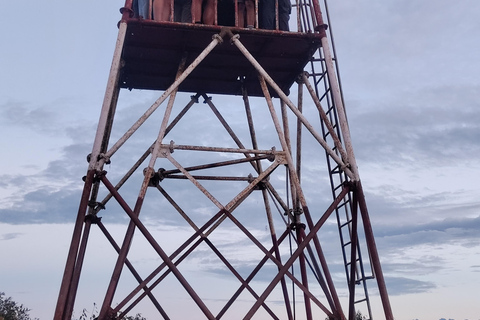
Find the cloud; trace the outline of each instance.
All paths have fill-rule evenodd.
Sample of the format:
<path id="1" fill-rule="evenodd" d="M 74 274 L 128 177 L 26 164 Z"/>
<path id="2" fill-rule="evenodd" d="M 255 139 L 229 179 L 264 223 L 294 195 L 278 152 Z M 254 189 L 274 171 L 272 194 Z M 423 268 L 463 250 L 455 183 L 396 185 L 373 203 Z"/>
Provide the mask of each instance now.
<path id="1" fill-rule="evenodd" d="M 80 192 L 64 191 L 52 191 L 47 188 L 43 188 L 27 193 L 22 196 L 22 200 L 14 204 L 9 208 L 0 209 L 0 218 L 2 223 L 19 224 L 42 223 L 65 223 L 74 221 L 74 215 L 71 214 L 76 211 Z"/>
<path id="2" fill-rule="evenodd" d="M 421 293 L 428 292 L 436 288 L 436 286 L 433 282 L 427 281 L 416 280 L 404 277 L 386 277 L 385 280 L 388 286 L 388 291 L 389 295 L 402 295 L 416 293 Z"/>
<path id="3" fill-rule="evenodd" d="M 22 233 L 5 233 L 0 235 L 0 241 L 5 241 L 17 238 L 18 237 L 22 236 Z"/>
<path id="4" fill-rule="evenodd" d="M 81 177 L 85 174 L 86 163 L 85 159 L 89 145 L 80 143 L 75 143 L 66 146 L 59 151 L 57 159 L 48 161 L 46 168 L 33 170 L 8 173 L 8 171 L 0 175 L 1 182 L 0 186 L 3 196 L 0 202 L 0 222 L 16 224 L 33 223 L 59 223 L 72 222 L 79 202 L 82 185 Z"/>
<path id="5" fill-rule="evenodd" d="M 14 124 L 18 126 L 29 128 L 36 130 L 45 131 L 50 128 L 51 128 L 54 120 L 55 113 L 50 110 L 41 107 L 35 108 L 29 108 L 22 103 L 16 102 L 8 102 L 1 105 L 2 124 Z M 49 126 L 45 126 L 46 121 L 48 121 L 50 125 Z"/>
<path id="6" fill-rule="evenodd" d="M 480 86 L 471 86 L 453 87 L 441 87 L 415 92 L 409 92 L 407 98 L 394 101 L 373 101 L 376 106 L 372 108 L 368 106 L 358 105 L 349 113 L 355 145 L 359 162 L 375 162 L 390 166 L 408 165 L 413 167 L 426 166 L 440 167 L 452 164 L 452 160 L 467 163 L 474 162 L 480 152 L 478 141 L 480 130 L 478 109 L 480 98 Z M 462 101 L 462 105 L 452 108 L 458 101 Z"/>
<path id="7" fill-rule="evenodd" d="M 470 1 L 467 6 L 443 0 L 434 4 L 407 2 L 400 6 L 375 0 L 367 6 L 355 0 L 330 3 L 335 20 L 333 25 L 353 140 L 373 225 L 387 278 L 388 291 L 393 295 L 434 291 L 440 285 L 421 277 L 442 273 L 451 263 L 436 250 L 452 245 L 468 248 L 477 246 L 480 214 L 475 175 L 480 156 L 479 137 L 480 128 L 478 67 L 478 16 L 468 20 L 468 11 L 477 12 L 480 5 Z M 102 98 L 80 99 L 78 91 L 84 96 L 103 90 L 115 38 L 117 15 L 107 16 L 109 9 L 95 11 L 90 23 L 63 23 L 67 16 L 57 15 L 54 22 L 68 27 L 71 43 L 63 44 L 54 40 L 47 62 L 30 59 L 23 69 L 8 73 L 23 81 L 16 89 L 26 101 L 2 101 L 0 121 L 9 138 L 28 133 L 24 141 L 17 140 L 4 149 L 13 154 L 14 148 L 29 150 L 29 154 L 17 152 L 0 177 L 0 189 L 7 194 L 0 202 L 0 221 L 12 224 L 74 222 L 86 167 L 85 157 L 90 151 Z M 223 146 L 233 145 L 206 105 L 200 101 L 168 137 L 178 143 Z M 124 173 L 150 145 L 158 132 L 159 116 L 154 114 L 146 127 L 137 132 L 105 168 L 112 182 L 117 182 Z M 177 202 L 188 199 L 181 207 L 199 224 L 217 210 L 186 181 L 166 181 L 162 184 Z M 113 143 L 157 97 L 158 92 L 122 92 L 112 138 Z M 304 157 L 316 160 L 305 164 L 306 186 L 321 182 L 322 187 L 308 188 L 307 200 L 319 213 L 331 199 L 328 184 L 320 171 L 314 148 L 306 148 Z M 183 226 L 187 223 L 165 202 L 148 198 L 141 218 L 155 226 Z M 246 225 L 260 233 L 266 224 L 256 207 L 261 200 L 257 193 L 234 212 Z M 333 257 L 332 272 L 344 275 L 335 226 L 333 225 L 321 234 L 327 256 Z M 251 269 L 248 253 L 251 245 L 247 240 L 218 247 L 236 254 L 230 257 L 243 275 Z M 269 148 L 279 143 L 275 134 L 268 126 L 270 116 L 259 108 L 254 109 L 262 123 L 258 123 L 261 148 Z M 243 115 L 232 100 L 214 97 L 214 101 L 230 123 L 238 124 Z M 106 223 L 125 223 L 127 219 L 121 208 L 111 200 L 100 214 Z M 136 202 L 143 164 L 136 177 L 121 189 L 121 193 L 131 204 Z M 217 270 L 218 259 L 202 253 L 195 257 L 207 273 L 222 273 L 223 269 Z M 215 196 L 223 202 L 231 198 L 233 190 L 227 184 L 201 182 L 213 188 Z M 31 78 L 31 66 L 43 64 L 53 67 L 41 80 Z M 184 163 L 208 163 L 209 157 L 200 155 L 191 160 L 177 152 L 173 154 Z M 52 38 L 60 30 L 51 22 L 36 31 Z M 7 233 L 0 237 L 4 241 L 20 237 L 21 233 Z M 34 28 L 29 28 L 28 40 L 40 41 Z M 23 41 L 20 53 L 25 54 L 32 41 Z M 148 196 L 158 197 L 156 189 L 148 189 Z M 82 5 L 74 12 L 83 12 L 92 6 Z M 51 61 L 61 56 L 69 56 L 71 60 Z M 94 50 L 79 50 L 79 42 Z M 476 263 L 469 270 L 479 273 L 480 267 Z M 24 88 L 34 88 L 29 99 Z M 285 185 L 285 181 L 277 178 L 275 186 Z M 22 172 L 12 172 L 19 162 Z M 43 153 L 48 153 L 48 160 L 40 161 Z M 81 66 L 67 73 L 71 65 Z M 158 166 L 171 165 L 158 160 Z M 31 98 L 42 101 L 36 105 Z M 52 101 L 51 96 L 63 97 Z M 448 11 L 448 20 L 442 13 Z M 37 21 L 33 17 L 24 21 Z M 74 24 L 82 28 L 71 29 Z"/>
<path id="8" fill-rule="evenodd" d="M 473 265 L 475 266 L 471 266 L 471 268 L 473 271 L 474 272 L 480 272 L 480 265 Z"/>

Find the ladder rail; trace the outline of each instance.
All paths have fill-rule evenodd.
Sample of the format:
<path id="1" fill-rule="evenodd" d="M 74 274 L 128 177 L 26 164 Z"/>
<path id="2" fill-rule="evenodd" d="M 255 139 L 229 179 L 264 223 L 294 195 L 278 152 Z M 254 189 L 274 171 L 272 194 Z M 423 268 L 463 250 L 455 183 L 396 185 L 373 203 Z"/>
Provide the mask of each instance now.
<path id="1" fill-rule="evenodd" d="M 352 242 L 351 217 L 352 204 L 351 193 L 348 193 L 345 200 L 337 207 L 335 211 L 344 265 L 347 281 L 348 284 L 353 276 L 356 284 L 362 286 L 360 297 L 355 297 L 354 305 L 365 303 L 368 319 L 372 319 L 372 315 L 368 289 L 366 281 L 374 278 L 373 270 L 370 268 L 367 276 L 366 267 L 363 261 L 362 252 L 359 241 L 356 249 L 355 274 L 351 275 L 350 270 L 349 251 Z M 331 88 L 327 73 L 325 60 L 321 49 L 320 48 L 312 58 L 309 65 L 311 69 L 310 77 L 312 77 L 317 96 L 326 106 L 326 113 L 338 137 L 342 142 L 342 136 L 340 128 L 338 124 L 338 117 L 336 107 L 331 96 Z M 343 184 L 349 181 L 348 177 L 338 165 L 332 159 L 330 155 L 326 154 L 331 189 L 333 198 L 335 198 L 341 190 Z M 329 26 L 329 31 L 330 41 L 334 55 L 333 60 L 335 66 L 341 98 L 344 99 L 340 81 L 334 43 L 332 31 L 330 24 L 326 0 L 324 2 L 327 14 L 327 19 Z M 322 133 L 325 140 L 329 139 L 330 134 L 323 121 L 321 121 Z M 338 155 L 339 153 L 336 148 L 332 148 Z"/>

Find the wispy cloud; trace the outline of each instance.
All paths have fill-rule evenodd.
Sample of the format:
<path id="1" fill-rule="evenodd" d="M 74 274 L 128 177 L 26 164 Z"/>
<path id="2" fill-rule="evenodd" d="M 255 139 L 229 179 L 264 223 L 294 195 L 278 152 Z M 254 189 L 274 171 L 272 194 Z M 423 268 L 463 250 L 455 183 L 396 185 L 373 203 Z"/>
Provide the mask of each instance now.
<path id="1" fill-rule="evenodd" d="M 3 233 L 5 234 L 0 234 L 0 241 L 6 241 L 17 238 L 23 235 L 21 234 L 23 233 Z"/>
<path id="2" fill-rule="evenodd" d="M 474 249 L 479 247 L 480 211 L 477 182 L 480 154 L 480 92 L 478 55 L 480 44 L 478 38 L 480 3 L 474 1 L 454 2 L 446 0 L 402 3 L 374 1 L 368 5 L 352 0 L 331 3 L 334 31 L 348 115 L 356 154 L 390 294 L 395 295 L 436 291 L 442 284 L 434 277 L 453 271 L 453 257 L 447 249 Z M 113 8 L 92 11 L 84 4 L 72 6 L 65 1 L 61 8 L 88 14 L 95 23 L 69 22 L 83 15 L 58 14 L 46 24 L 25 28 L 20 36 L 3 27 L 2 39 L 15 44 L 0 63 L 6 71 L 0 79 L 3 89 L 0 105 L 0 123 L 3 137 L 4 163 L 0 177 L 0 222 L 15 224 L 71 223 L 75 218 L 87 164 L 85 159 L 91 148 L 114 43 L 118 16 L 106 14 Z M 218 123 L 211 120 L 211 112 L 201 100 L 168 137 L 178 143 L 204 144 L 230 147 L 232 143 Z M 158 132 L 159 116 L 154 114 L 145 128 L 138 132 L 106 169 L 111 180 L 115 182 L 151 144 Z M 213 204 L 185 181 L 164 181 L 165 188 L 175 200 L 190 199 L 182 207 L 199 225 L 215 211 Z M 116 140 L 158 96 L 146 91 L 140 93 L 122 92 L 111 140 Z M 224 224 L 227 234 L 217 233 L 218 240 L 232 240 L 219 248 L 230 253 L 229 258 L 244 275 L 251 269 L 250 249 L 256 250 L 251 242 L 235 237 L 235 229 Z M 164 201 L 147 201 L 141 218 L 155 228 L 185 228 L 186 222 Z M 337 231 L 334 224 L 320 235 L 327 255 L 335 258 L 331 266 L 334 273 L 343 274 Z M 266 224 L 254 208 L 258 200 L 255 196 L 234 211 L 261 238 Z M 209 250 L 191 258 L 207 273 L 226 273 Z M 307 194 L 307 201 L 319 212 L 330 199 L 329 186 L 316 188 Z M 237 123 L 243 117 L 232 100 L 214 97 L 214 101 L 231 123 Z M 268 125 L 269 117 L 256 110 L 264 123 L 259 124 L 262 149 L 279 143 Z M 118 206 L 111 202 L 106 205 L 110 212 L 99 212 L 106 223 L 126 223 L 126 216 Z M 305 163 L 307 177 L 303 181 L 308 186 L 324 181 L 318 163 Z M 135 200 L 142 175 L 141 168 L 131 185 L 122 187 L 121 192 L 132 204 Z M 33 11 L 24 9 L 25 23 L 37 21 L 38 15 L 48 15 L 46 7 L 36 3 Z M 213 192 L 222 202 L 232 197 L 233 190 L 222 185 Z M 42 42 L 49 43 L 44 55 L 28 55 L 33 44 L 39 48 Z M 468 261 L 461 273 L 480 273 L 480 264 Z M 6 242 L 22 237 L 22 233 L 1 233 L 0 240 Z M 66 26 L 70 37 L 65 37 L 58 25 Z M 22 61 L 10 67 L 4 64 L 16 58 Z M 33 68 L 43 67 L 32 77 Z M 315 149 L 307 149 L 308 159 Z M 154 188 L 147 195 L 157 196 Z M 199 155 L 196 161 L 209 160 Z M 279 185 L 286 181 L 271 179 Z M 200 134 L 188 135 L 195 130 Z"/>
<path id="3" fill-rule="evenodd" d="M 388 283 L 389 293 L 391 295 L 402 295 L 414 293 L 421 293 L 428 292 L 436 288 L 436 286 L 433 282 L 429 281 L 414 280 L 414 279 L 403 277 L 387 277 L 386 282 Z"/>

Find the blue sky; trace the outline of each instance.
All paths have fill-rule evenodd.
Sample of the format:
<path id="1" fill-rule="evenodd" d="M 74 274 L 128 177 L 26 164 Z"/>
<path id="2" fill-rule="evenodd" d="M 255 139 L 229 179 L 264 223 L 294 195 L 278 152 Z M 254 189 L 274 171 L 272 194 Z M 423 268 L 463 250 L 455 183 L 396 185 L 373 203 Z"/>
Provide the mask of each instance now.
<path id="1" fill-rule="evenodd" d="M 395 316 L 398 320 L 480 319 L 478 295 L 480 264 L 480 201 L 478 195 L 478 180 L 480 176 L 480 37 L 480 2 L 472 0 L 372 1 L 345 0 L 329 2 L 335 40 L 351 133 Z M 85 158 L 91 148 L 105 88 L 116 38 L 121 1 L 52 1 L 48 4 L 28 0 L 20 3 L 5 2 L 3 11 L 22 13 L 5 15 L 0 22 L 0 36 L 3 41 L 0 51 L 0 124 L 2 156 L 0 160 L 0 254 L 1 258 L 0 290 L 32 309 L 31 314 L 42 319 L 52 318 L 81 189 L 81 178 L 87 169 Z M 116 122 L 129 124 L 137 105 L 154 101 L 158 93 L 125 94 Z M 91 280 L 80 292 L 99 286 L 103 278 L 100 272 L 85 271 L 84 277 Z M 86 262 L 92 266 L 103 256 L 95 256 L 92 249 L 93 256 Z M 85 298 L 82 302 L 89 309 L 93 301 Z"/>

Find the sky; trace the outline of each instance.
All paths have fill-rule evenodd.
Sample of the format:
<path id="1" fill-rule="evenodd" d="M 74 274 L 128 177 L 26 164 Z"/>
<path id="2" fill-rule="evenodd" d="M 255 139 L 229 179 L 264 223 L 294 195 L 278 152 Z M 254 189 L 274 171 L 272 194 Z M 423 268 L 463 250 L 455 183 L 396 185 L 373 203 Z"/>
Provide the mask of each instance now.
<path id="1" fill-rule="evenodd" d="M 472 0 L 345 1 L 330 1 L 329 6 L 342 84 L 352 138 L 395 318 L 399 320 L 480 319 L 478 288 L 480 284 L 480 202 L 478 194 L 478 181 L 480 177 L 480 49 L 480 2 Z M 4 12 L 21 13 L 4 15 L 0 21 L 0 87 L 0 147 L 3 155 L 0 160 L 0 291 L 29 307 L 34 318 L 49 319 L 53 315 L 82 185 L 81 178 L 87 170 L 86 156 L 91 149 L 115 44 L 122 1 L 66 1 L 52 0 L 47 3 L 28 0 L 3 3 Z M 126 93 L 119 108 L 118 124 L 127 125 L 140 104 L 152 102 L 160 95 L 152 92 Z M 80 291 L 85 292 L 105 280 L 101 272 L 85 271 L 84 277 L 91 280 Z M 104 256 L 93 251 L 86 265 L 96 268 Z M 157 230 L 179 235 L 168 226 L 156 225 Z M 81 301 L 89 309 L 94 301 L 86 299 Z M 376 318 L 381 319 L 383 313 L 376 311 Z M 92 238 L 96 244 L 98 234 L 93 233 Z"/>

